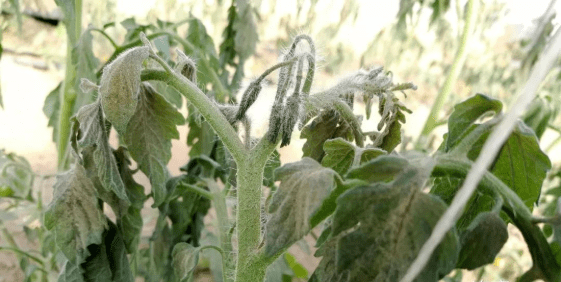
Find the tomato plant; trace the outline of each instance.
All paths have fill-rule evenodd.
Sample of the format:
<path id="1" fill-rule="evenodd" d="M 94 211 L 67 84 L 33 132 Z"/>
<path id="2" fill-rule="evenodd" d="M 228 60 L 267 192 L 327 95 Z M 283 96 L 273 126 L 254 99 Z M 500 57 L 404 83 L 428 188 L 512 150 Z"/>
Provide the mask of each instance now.
<path id="1" fill-rule="evenodd" d="M 550 68 L 560 39 L 557 33 L 532 74 L 520 100 L 505 114 L 502 101 L 478 93 L 455 105 L 447 121 L 448 133 L 433 156 L 420 151 L 397 151 L 407 114 L 411 113 L 398 92 L 417 90 L 415 84 L 394 82 L 392 74 L 380 67 L 357 71 L 317 93 L 313 87 L 317 58 L 314 40 L 306 34 L 296 36 L 278 61 L 244 88 L 239 102 L 235 94 L 244 76 L 244 62 L 253 54 L 257 40 L 251 7 L 246 1 L 232 1 L 222 42 L 217 49 L 201 21 L 193 17 L 177 23 L 158 21 L 156 25 L 138 25 L 132 17 L 120 23 L 128 30 L 123 43 L 118 45 L 105 31 L 116 23 L 81 31 L 81 2 L 60 0 L 69 37 L 66 79 L 46 97 L 45 108 L 58 150 L 60 174 L 56 178 L 53 200 L 44 211 L 43 227 L 36 232 L 45 245 L 41 258 L 11 248 L 36 264 L 43 273 L 49 265 L 60 272 L 57 281 L 134 281 L 137 276 L 149 281 L 191 281 L 201 253 L 213 253 L 212 268 L 218 281 L 284 281 L 292 276 L 317 281 L 437 281 L 457 269 L 473 269 L 492 263 L 508 238 L 507 223 L 513 224 L 520 230 L 530 250 L 534 266 L 518 279 L 556 281 L 561 280 L 559 226 L 558 211 L 545 218 L 535 218 L 531 211 L 539 201 L 544 180 L 552 166 L 548 156 L 540 149 L 539 138 L 553 114 L 539 115 L 534 108 L 522 119 L 518 119 L 535 94 L 537 86 Z M 35 203 L 29 188 L 33 179 L 27 161 L 2 151 L 0 194 Z M 278 76 L 274 101 L 269 113 L 267 132 L 262 136 L 253 136 L 248 112 L 264 89 L 264 80 L 277 70 Z M 315 255 L 322 260 L 310 276 L 286 250 L 315 229 L 320 229 Z M 180 138 L 177 126 L 188 123 L 189 161 L 181 169 L 182 175 L 171 176 L 166 166 L 171 157 L 171 140 Z M 421 135 L 425 138 L 435 126 L 436 117 L 465 58 L 465 46 L 459 50 L 452 71 Z M 281 165 L 277 148 L 289 145 L 296 127 L 305 141 L 302 160 Z M 116 50 L 103 66 L 92 52 L 92 32 L 102 33 Z M 159 214 L 147 243 L 141 243 L 141 233 L 146 223 L 141 212 L 148 205 Z M 362 124 L 371 121 L 374 102 L 380 117 L 375 131 L 363 132 Z M 467 40 L 475 2 L 469 0 L 463 40 Z M 146 175 L 150 182 L 149 192 L 132 178 L 137 172 Z M 210 228 L 204 218 L 211 208 L 216 212 L 216 228 Z M 108 142 L 112 128 L 119 134 L 119 147 L 113 148 Z M 358 100 L 365 103 L 365 115 L 356 115 L 353 109 Z M 537 226 L 543 222 L 553 228 L 553 239 Z M 178 27 L 188 24 L 187 37 L 179 34 Z M 110 206 L 115 218 L 107 217 L 103 205 Z M 180 112 L 185 97 L 189 116 Z M 213 242 L 203 240 L 203 233 L 212 234 Z"/>

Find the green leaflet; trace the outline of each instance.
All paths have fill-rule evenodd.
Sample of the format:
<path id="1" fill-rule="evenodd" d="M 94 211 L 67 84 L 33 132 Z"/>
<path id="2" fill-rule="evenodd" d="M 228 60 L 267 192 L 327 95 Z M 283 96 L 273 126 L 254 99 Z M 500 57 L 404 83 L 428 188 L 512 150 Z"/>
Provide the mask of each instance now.
<path id="1" fill-rule="evenodd" d="M 274 171 L 281 166 L 280 157 L 280 155 L 276 149 L 269 157 L 269 158 L 265 166 L 263 176 L 263 185 L 271 188 L 275 186 Z"/>
<path id="2" fill-rule="evenodd" d="M 147 198 L 144 192 L 144 187 L 137 183 L 133 178 L 133 172 L 130 168 L 131 161 L 128 157 L 124 148 L 120 146 L 114 153 L 119 171 L 121 177 L 125 186 L 128 198 L 131 203 L 123 214 L 117 218 L 117 226 L 123 239 L 127 252 L 132 253 L 137 250 L 143 225 L 143 221 L 141 211 Z"/>
<path id="3" fill-rule="evenodd" d="M 551 167 L 551 163 L 548 157 L 541 149 L 538 141 L 533 131 L 529 128 L 521 121 L 519 121 L 510 136 L 504 144 L 495 161 L 489 170 L 492 173 L 515 192 L 531 211 L 538 200 L 541 192 L 541 187 L 547 173 Z M 473 146 L 467 156 L 471 160 L 475 160 L 491 131 L 487 131 Z"/>
<path id="4" fill-rule="evenodd" d="M 141 81 L 140 77 L 143 61 L 149 57 L 149 47 L 145 46 L 131 48 L 121 54 L 103 69 L 103 73 L 100 80 L 100 86 L 99 91 L 101 98 L 101 104 L 106 118 L 122 136 L 125 132 L 129 121 L 135 113 L 141 89 Z"/>
<path id="5" fill-rule="evenodd" d="M 59 114 L 60 108 L 60 93 L 62 85 L 62 81 L 46 96 L 43 107 L 43 112 L 48 119 L 48 126 L 53 128 L 52 139 L 56 144 L 58 136 L 58 123 L 60 112 Z"/>
<path id="6" fill-rule="evenodd" d="M 294 274 L 292 270 L 287 263 L 284 256 L 281 255 L 274 261 L 268 266 L 264 280 L 264 282 L 280 282 L 291 281 Z"/>
<path id="7" fill-rule="evenodd" d="M 420 192 L 425 178 L 420 170 L 413 169 L 405 172 L 391 183 L 378 183 L 368 186 L 361 186 L 348 190 L 338 198 L 336 211 L 333 218 L 332 239 L 322 245 L 317 254 L 324 257 L 311 281 L 399 281 L 415 258 L 421 247 L 431 234 L 436 223 L 447 207 L 441 200 L 436 197 Z M 454 228 L 447 235 L 433 254 L 428 264 L 415 281 L 435 281 L 452 270 L 455 266 L 459 249 L 458 239 Z"/>
<path id="8" fill-rule="evenodd" d="M 80 87 L 81 79 L 85 78 L 94 83 L 98 81 L 96 74 L 97 69 L 99 66 L 99 60 L 94 56 L 92 44 L 93 37 L 89 28 L 81 36 L 72 51 L 72 61 L 74 65 L 75 72 L 75 76 L 73 80 L 74 89 L 77 94 L 74 104 L 73 112 L 77 112 L 83 105 L 89 104 L 95 101 L 95 95 L 91 93 L 85 93 Z"/>
<path id="9" fill-rule="evenodd" d="M 188 109 L 189 115 L 187 119 L 189 130 L 187 137 L 187 145 L 190 147 L 189 156 L 194 157 L 200 155 L 211 155 L 214 145 L 214 141 L 216 136 L 213 130 L 207 122 L 203 120 L 202 116 L 198 112 L 192 105 L 188 105 Z"/>
<path id="10" fill-rule="evenodd" d="M 508 239 L 508 233 L 506 224 L 497 214 L 489 212 L 485 212 L 479 214 L 462 234 L 460 239 L 462 246 L 459 256 L 457 267 L 471 270 L 484 265 L 492 263 L 499 252 Z"/>
<path id="11" fill-rule="evenodd" d="M 383 181 L 387 182 L 392 180 L 408 166 L 409 162 L 405 158 L 395 155 L 383 155 L 378 157 L 349 170 L 346 176 L 347 179 L 356 179 L 365 181 L 370 183 Z"/>
<path id="12" fill-rule="evenodd" d="M 555 104 L 549 96 L 544 97 L 536 97 L 530 105 L 522 118 L 526 124 L 534 131 L 538 139 L 540 140 L 548 125 L 549 121 L 555 118 L 554 114 L 558 111 L 555 108 Z"/>
<path id="13" fill-rule="evenodd" d="M 54 186 L 54 194 L 53 199 L 45 213 L 44 223 L 46 228 L 50 230 L 54 228 L 57 244 L 69 261 L 83 261 L 89 254 L 87 247 L 92 244 L 102 244 L 102 234 L 107 226 L 105 217 L 99 208 L 94 185 L 88 177 L 83 167 L 79 164 L 75 164 L 74 168 L 58 176 L 57 181 Z"/>
<path id="14" fill-rule="evenodd" d="M 328 140 L 324 143 L 323 148 L 326 154 L 322 161 L 323 166 L 331 168 L 341 175 L 344 175 L 351 166 L 352 166 L 356 158 L 356 165 L 360 164 L 377 157 L 386 154 L 386 152 L 380 149 L 374 148 L 360 148 L 345 140 L 339 137 L 339 138 Z"/>
<path id="15" fill-rule="evenodd" d="M 489 97 L 482 94 L 477 94 L 469 98 L 462 102 L 455 105 L 453 111 L 448 120 L 448 135 L 446 143 L 446 151 L 448 151 L 458 143 L 472 124 L 486 113 L 491 111 L 498 114 L 502 111 L 502 103 L 498 100 Z"/>
<path id="16" fill-rule="evenodd" d="M 90 245 L 88 249 L 91 254 L 85 261 L 78 266 L 70 260 L 66 262 L 63 270 L 59 277 L 59 282 L 81 281 L 96 282 L 131 282 L 135 280 L 130 269 L 129 263 L 123 241 L 115 225 L 109 221 L 109 229 L 104 232 L 104 238 L 101 244 Z"/>
<path id="17" fill-rule="evenodd" d="M 34 178 L 34 174 L 30 165 L 25 158 L 18 156 L 13 153 L 6 153 L 4 149 L 0 149 L 0 198 L 5 197 L 11 197 L 23 199 L 31 196 L 31 190 L 33 186 Z"/>
<path id="18" fill-rule="evenodd" d="M 200 242 L 201 233 L 204 228 L 204 218 L 210 208 L 211 204 L 210 200 L 201 196 L 195 192 L 188 189 L 186 185 L 195 185 L 196 182 L 202 180 L 197 176 L 190 173 L 178 177 L 170 178 L 167 183 L 167 189 L 170 199 L 167 209 L 164 211 L 172 222 L 171 233 L 173 242 L 187 242 L 194 246 L 199 246 Z M 208 190 L 207 186 L 200 189 Z"/>
<path id="19" fill-rule="evenodd" d="M 319 163 L 310 158 L 305 157 L 301 160 L 294 163 L 287 164 L 275 170 L 275 179 L 281 181 L 280 186 L 275 193 L 269 206 L 269 213 L 273 213 L 266 224 L 265 251 L 266 255 L 271 256 L 296 242 L 309 232 L 311 228 L 310 219 L 330 192 L 335 186 L 335 178 L 337 174 L 331 169 L 322 167 Z"/>
<path id="20" fill-rule="evenodd" d="M 334 110 L 324 110 L 309 124 L 302 129 L 300 139 L 307 139 L 307 140 L 302 149 L 303 153 L 303 157 L 309 157 L 319 162 L 321 162 L 325 154 L 323 147 L 325 142 L 326 141 L 333 138 L 342 137 L 348 140 L 352 140 L 352 135 L 350 127 L 344 120 L 340 119 L 340 115 Z"/>
<path id="21" fill-rule="evenodd" d="M 171 139 L 178 139 L 179 135 L 176 126 L 184 123 L 184 117 L 147 83 L 141 83 L 138 104 L 136 111 L 131 118 L 124 136 L 125 143 L 128 145 L 129 152 L 140 168 L 148 177 L 152 186 L 152 190 L 154 201 L 154 207 L 161 205 L 165 201 L 166 195 L 165 183 L 169 176 L 166 166 L 171 157 Z"/>
<path id="22" fill-rule="evenodd" d="M 179 243 L 174 246 L 172 253 L 172 262 L 177 278 L 181 281 L 188 281 L 189 278 L 191 278 L 195 268 L 198 265 L 200 248 L 196 248 L 189 244 L 185 243 Z"/>
<path id="23" fill-rule="evenodd" d="M 108 142 L 108 135 L 100 104 L 97 102 L 85 106 L 81 108 L 73 119 L 79 124 L 79 131 L 76 136 L 78 145 L 84 148 L 94 146 L 93 158 L 95 163 L 95 169 L 102 184 L 106 191 L 112 191 L 122 200 L 129 201 L 126 193 L 124 184 L 119 174 L 116 161 L 111 148 Z"/>

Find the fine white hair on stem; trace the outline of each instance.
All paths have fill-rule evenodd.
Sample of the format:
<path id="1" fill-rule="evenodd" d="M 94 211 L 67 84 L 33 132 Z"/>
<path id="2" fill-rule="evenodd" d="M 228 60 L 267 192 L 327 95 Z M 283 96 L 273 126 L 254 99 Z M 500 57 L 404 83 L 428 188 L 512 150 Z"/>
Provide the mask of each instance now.
<path id="1" fill-rule="evenodd" d="M 477 186 L 483 175 L 493 161 L 514 127 L 517 120 L 532 101 L 535 96 L 539 86 L 556 61 L 561 51 L 561 29 L 558 29 L 548 45 L 533 68 L 527 81 L 524 87 L 519 94 L 516 102 L 493 131 L 485 143 L 477 159 L 470 170 L 461 188 L 455 196 L 449 207 L 437 223 L 431 235 L 419 252 L 418 256 L 408 270 L 406 274 L 401 280 L 401 282 L 411 282 L 424 268 L 431 256 L 433 252 L 440 243 L 445 235 L 454 225 Z"/>

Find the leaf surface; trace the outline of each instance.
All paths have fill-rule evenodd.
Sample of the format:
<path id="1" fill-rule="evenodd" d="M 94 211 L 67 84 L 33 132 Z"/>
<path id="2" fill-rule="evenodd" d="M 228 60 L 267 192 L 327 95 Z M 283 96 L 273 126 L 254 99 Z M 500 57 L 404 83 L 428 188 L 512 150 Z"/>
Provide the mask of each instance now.
<path id="1" fill-rule="evenodd" d="M 46 228 L 50 230 L 54 228 L 56 244 L 62 251 L 69 261 L 84 260 L 89 255 L 87 247 L 92 244 L 101 244 L 102 240 L 102 234 L 107 225 L 105 217 L 99 208 L 94 186 L 90 179 L 88 178 L 84 169 L 80 164 L 76 164 L 72 169 L 58 176 L 54 188 L 54 193 L 53 200 L 46 211 L 44 223 Z"/>
<path id="2" fill-rule="evenodd" d="M 154 207 L 162 204 L 166 197 L 166 192 L 165 183 L 169 176 L 167 165 L 171 157 L 171 139 L 178 139 L 179 135 L 176 126 L 184 123 L 184 117 L 148 84 L 143 82 L 141 89 L 137 108 L 128 125 L 124 138 L 130 153 L 133 158 L 138 164 L 140 168 L 148 177 L 152 186 L 152 191 L 154 199 Z"/>
<path id="3" fill-rule="evenodd" d="M 140 76 L 142 69 L 142 62 L 149 57 L 149 47 L 145 46 L 128 49 L 120 55 L 103 69 L 103 73 L 100 80 L 100 87 L 99 89 L 103 111 L 106 117 L 120 134 L 124 134 L 126 130 L 128 122 L 135 113 L 139 97 L 141 82 Z"/>
<path id="4" fill-rule="evenodd" d="M 386 152 L 380 149 L 374 148 L 359 148 L 340 137 L 339 138 L 328 140 L 324 143 L 323 148 L 326 154 L 322 160 L 322 165 L 331 168 L 341 175 L 344 175 L 353 164 L 356 158 L 357 160 L 357 165 L 371 159 L 373 159 L 380 155 L 386 154 Z"/>
<path id="5" fill-rule="evenodd" d="M 187 281 L 192 275 L 197 264 L 199 260 L 199 253 L 200 249 L 196 248 L 189 244 L 185 243 L 179 243 L 174 246 L 172 253 L 173 265 L 176 275 L 180 281 Z"/>
<path id="6" fill-rule="evenodd" d="M 112 191 L 121 199 L 128 201 L 124 184 L 119 173 L 116 161 L 111 148 L 108 142 L 108 135 L 100 104 L 97 102 L 82 107 L 75 116 L 75 120 L 79 123 L 79 127 L 80 131 L 77 137 L 77 143 L 83 148 L 93 146 L 95 149 L 93 153 L 93 157 L 95 164 L 95 169 L 100 180 L 104 188 L 108 191 Z"/>
<path id="7" fill-rule="evenodd" d="M 275 170 L 275 179 L 282 181 L 280 186 L 274 194 L 269 207 L 269 213 L 272 213 L 266 225 L 265 253 L 270 256 L 287 247 L 299 240 L 311 230 L 310 220 L 325 198 L 335 186 L 335 182 L 336 172 L 328 168 L 323 167 L 313 159 L 305 157 L 298 162 L 287 164 Z"/>
<path id="8" fill-rule="evenodd" d="M 448 122 L 448 135 L 446 143 L 447 151 L 458 143 L 461 138 L 473 123 L 480 118 L 487 112 L 493 112 L 497 114 L 501 112 L 502 108 L 502 103 L 500 101 L 481 94 L 477 94 L 469 98 L 462 102 L 455 105 L 454 110 L 450 116 Z"/>
<path id="9" fill-rule="evenodd" d="M 391 183 L 378 183 L 367 186 L 361 186 L 348 190 L 338 198 L 336 211 L 333 218 L 332 239 L 321 246 L 316 255 L 324 256 L 314 276 L 315 281 L 398 281 L 403 276 L 425 242 L 429 237 L 436 223 L 447 207 L 441 200 L 420 190 L 426 178 L 419 170 L 409 169 Z M 452 270 L 455 266 L 459 249 L 456 231 L 448 232 L 441 244 L 436 249 L 427 265 L 415 281 L 435 281 Z"/>

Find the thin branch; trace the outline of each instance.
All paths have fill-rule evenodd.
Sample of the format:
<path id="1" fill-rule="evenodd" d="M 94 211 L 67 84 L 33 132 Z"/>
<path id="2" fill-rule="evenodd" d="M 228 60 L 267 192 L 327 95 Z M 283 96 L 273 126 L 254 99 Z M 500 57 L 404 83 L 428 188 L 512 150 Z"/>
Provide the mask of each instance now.
<path id="1" fill-rule="evenodd" d="M 509 136 L 518 119 L 534 98 L 541 83 L 557 59 L 561 50 L 561 28 L 557 31 L 535 65 L 526 84 L 518 96 L 516 102 L 488 138 L 483 147 L 477 159 L 468 174 L 461 189 L 456 194 L 450 206 L 439 220 L 430 237 L 425 243 L 421 249 L 416 259 L 400 282 L 412 282 L 424 268 L 436 248 L 440 243 L 447 232 L 453 227 L 477 186 L 482 177 L 495 158 L 503 144 Z"/>
<path id="2" fill-rule="evenodd" d="M 118 47 L 118 46 L 114 40 L 103 30 L 98 28 L 90 28 L 89 30 L 98 32 L 99 33 L 105 37 L 116 50 Z"/>

